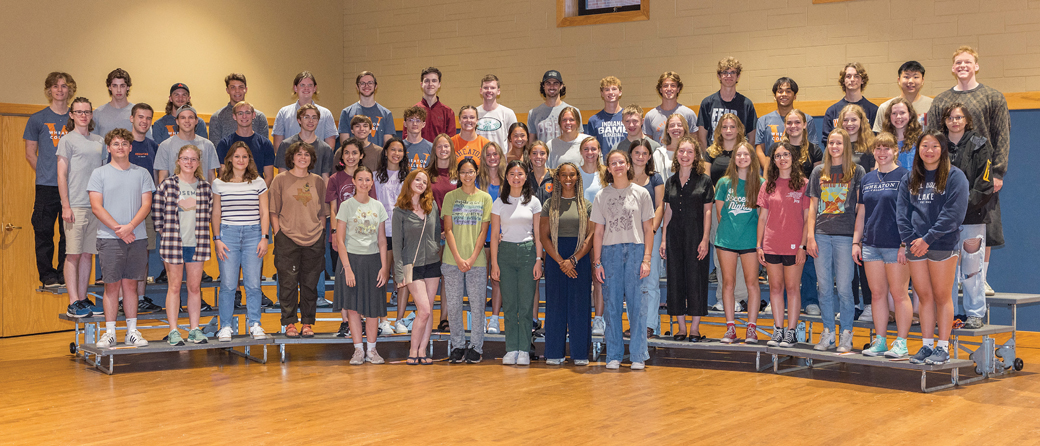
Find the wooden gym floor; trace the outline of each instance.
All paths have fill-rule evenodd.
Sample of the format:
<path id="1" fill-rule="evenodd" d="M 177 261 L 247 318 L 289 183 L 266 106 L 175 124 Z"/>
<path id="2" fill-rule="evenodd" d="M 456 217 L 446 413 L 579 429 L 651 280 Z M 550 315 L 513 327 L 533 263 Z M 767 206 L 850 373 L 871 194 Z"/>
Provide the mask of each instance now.
<path id="1" fill-rule="evenodd" d="M 278 363 L 277 348 L 269 345 L 269 364 L 258 364 L 215 350 L 116 357 L 116 375 L 105 375 L 68 353 L 71 331 L 0 340 L 0 444 L 455 444 L 459 443 L 540 444 L 740 444 L 799 445 L 872 444 L 1003 445 L 1040 443 L 1037 409 L 1040 405 L 1040 333 L 1020 333 L 1018 355 L 1026 361 L 1022 372 L 931 394 L 920 394 L 918 373 L 854 366 L 828 368 L 782 375 L 754 372 L 754 355 L 668 350 L 653 351 L 646 371 L 606 371 L 601 362 L 588 367 L 500 366 L 503 344 L 487 343 L 484 362 L 474 365 L 347 365 L 353 347 L 334 345 L 287 346 L 287 364 Z M 380 343 L 380 352 L 390 363 L 405 359 L 408 343 Z M 276 315 L 264 316 L 267 330 L 276 331 Z M 720 327 L 703 327 L 710 338 L 723 335 Z M 335 331 L 336 323 L 319 323 L 317 331 Z M 944 374 L 929 375 L 929 384 L 949 380 Z M 159 342 L 160 330 L 144 330 L 145 336 Z M 445 343 L 438 342 L 435 357 L 445 357 Z M 867 342 L 865 331 L 853 343 L 859 347 Z"/>

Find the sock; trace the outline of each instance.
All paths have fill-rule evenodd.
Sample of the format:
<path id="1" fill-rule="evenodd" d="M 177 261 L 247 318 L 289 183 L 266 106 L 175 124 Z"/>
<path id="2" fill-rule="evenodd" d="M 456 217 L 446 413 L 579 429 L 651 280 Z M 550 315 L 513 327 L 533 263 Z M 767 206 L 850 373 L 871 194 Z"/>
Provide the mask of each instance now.
<path id="1" fill-rule="evenodd" d="M 733 321 L 727 321 L 726 324 L 727 324 L 727 328 L 731 325 L 735 325 L 735 322 Z"/>
<path id="2" fill-rule="evenodd" d="M 128 331 L 132 331 L 136 330 L 137 326 L 137 318 L 127 318 L 126 321 Z"/>
<path id="3" fill-rule="evenodd" d="M 367 351 L 370 352 L 375 352 L 376 350 L 377 342 L 369 342 L 367 345 Z"/>
<path id="4" fill-rule="evenodd" d="M 106 333 L 115 336 L 116 326 L 116 322 L 112 321 L 114 322 L 106 322 Z"/>
<path id="5" fill-rule="evenodd" d="M 937 347 L 941 348 L 948 349 L 949 340 L 939 340 L 937 343 Z"/>
<path id="6" fill-rule="evenodd" d="M 361 343 L 355 343 L 354 346 L 355 351 L 359 351 L 363 349 L 363 344 Z"/>
<path id="7" fill-rule="evenodd" d="M 139 303 L 140 302 L 144 301 L 144 300 L 146 296 L 142 295 L 141 294 L 138 298 Z"/>
<path id="8" fill-rule="evenodd" d="M 923 343 L 923 345 L 932 348 L 930 347 L 934 347 L 934 339 L 932 338 L 924 338 L 926 339 L 922 339 Z"/>

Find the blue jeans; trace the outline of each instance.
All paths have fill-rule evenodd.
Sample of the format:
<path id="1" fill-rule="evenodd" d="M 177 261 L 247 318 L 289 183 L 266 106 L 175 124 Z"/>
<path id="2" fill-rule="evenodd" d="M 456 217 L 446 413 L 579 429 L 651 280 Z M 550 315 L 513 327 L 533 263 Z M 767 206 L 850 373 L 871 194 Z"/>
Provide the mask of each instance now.
<path id="1" fill-rule="evenodd" d="M 962 284 L 963 296 L 963 310 L 958 298 L 958 291 L 956 285 L 952 291 L 952 300 L 955 306 L 955 314 L 964 314 L 968 316 L 985 317 L 986 313 L 984 275 L 982 270 L 986 244 L 986 225 L 982 224 L 975 225 L 961 225 L 959 248 L 960 252 L 959 261 L 957 266 L 956 281 Z M 974 239 L 981 245 L 973 251 L 968 250 L 965 243 Z"/>
<path id="2" fill-rule="evenodd" d="M 662 231 L 658 230 L 655 234 L 651 260 L 651 268 L 649 276 L 643 279 L 642 286 L 647 296 L 645 313 L 646 327 L 653 329 L 656 334 L 660 335 L 660 328 L 661 322 L 660 311 L 661 295 L 660 280 L 663 260 L 660 255 L 660 250 Z"/>
<path id="3" fill-rule="evenodd" d="M 603 285 L 606 350 L 607 361 L 622 361 L 624 354 L 622 312 L 626 301 L 631 334 L 629 349 L 631 362 L 645 362 L 649 357 L 647 345 L 646 324 L 645 314 L 647 294 L 642 285 L 643 281 L 639 277 L 639 272 L 644 253 L 644 245 L 631 243 L 602 246 L 601 259 L 606 279 Z"/>
<path id="4" fill-rule="evenodd" d="M 818 288 L 821 311 L 824 327 L 835 333 L 835 282 L 837 286 L 837 296 L 839 300 L 840 324 L 843 330 L 852 330 L 854 317 L 854 299 L 852 289 L 852 279 L 855 266 L 851 257 L 852 241 L 852 236 L 832 236 L 821 234 L 814 234 L 819 253 L 815 260 L 815 268 L 818 279 Z"/>
<path id="5" fill-rule="evenodd" d="M 810 256 L 806 256 L 806 260 L 803 269 L 801 280 L 801 304 L 803 308 L 813 304 L 819 305 L 819 300 L 817 286 L 817 281 L 816 272 L 814 264 L 814 258 Z"/>
<path id="6" fill-rule="evenodd" d="M 260 225 L 237 226 L 221 224 L 221 241 L 228 247 L 227 260 L 221 261 L 217 258 L 220 271 L 221 283 L 218 303 L 221 328 L 231 326 L 233 316 L 235 300 L 235 293 L 239 283 L 239 273 L 240 267 L 242 272 L 242 280 L 245 290 L 247 327 L 260 323 L 261 287 L 261 271 L 263 259 L 258 257 L 256 253 L 257 246 L 262 237 Z"/>

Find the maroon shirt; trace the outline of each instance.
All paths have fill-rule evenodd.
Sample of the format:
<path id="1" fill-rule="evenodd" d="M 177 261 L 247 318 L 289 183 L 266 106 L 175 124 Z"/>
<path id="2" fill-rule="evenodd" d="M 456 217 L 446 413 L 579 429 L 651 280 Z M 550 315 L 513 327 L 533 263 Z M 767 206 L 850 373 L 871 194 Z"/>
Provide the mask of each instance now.
<path id="1" fill-rule="evenodd" d="M 447 193 L 457 188 L 457 183 L 451 180 L 448 169 L 438 169 L 438 175 L 435 182 L 432 185 L 432 190 L 435 201 L 437 204 L 438 208 L 442 208 L 443 200 Z"/>
<path id="2" fill-rule="evenodd" d="M 426 124 L 421 133 L 423 138 L 428 141 L 433 141 L 436 136 L 443 133 L 453 137 L 456 133 L 456 124 L 454 112 L 440 101 L 438 96 L 436 103 L 431 106 L 429 106 L 424 98 L 414 105 L 424 108 L 427 114 L 426 120 Z"/>

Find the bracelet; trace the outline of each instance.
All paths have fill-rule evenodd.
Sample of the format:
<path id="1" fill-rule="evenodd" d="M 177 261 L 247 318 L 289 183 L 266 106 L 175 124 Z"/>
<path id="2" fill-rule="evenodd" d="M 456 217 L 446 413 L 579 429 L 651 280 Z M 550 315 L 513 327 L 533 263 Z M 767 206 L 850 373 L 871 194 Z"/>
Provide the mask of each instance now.
<path id="1" fill-rule="evenodd" d="M 648 264 L 648 265 L 652 262 L 649 260 L 645 260 L 640 263 L 644 264 Z"/>
<path id="2" fill-rule="evenodd" d="M 596 262 L 593 264 L 593 268 L 598 268 L 602 267 L 602 263 L 598 262 Z"/>

